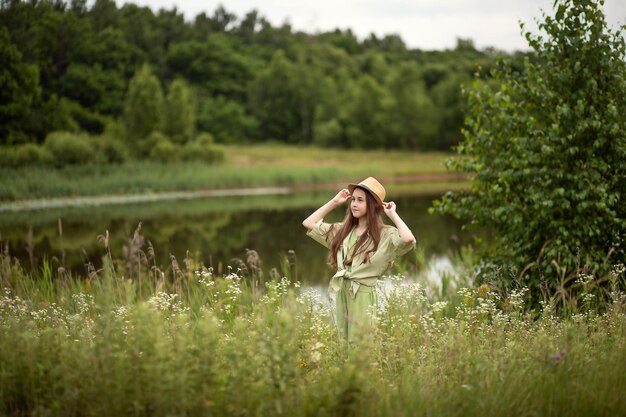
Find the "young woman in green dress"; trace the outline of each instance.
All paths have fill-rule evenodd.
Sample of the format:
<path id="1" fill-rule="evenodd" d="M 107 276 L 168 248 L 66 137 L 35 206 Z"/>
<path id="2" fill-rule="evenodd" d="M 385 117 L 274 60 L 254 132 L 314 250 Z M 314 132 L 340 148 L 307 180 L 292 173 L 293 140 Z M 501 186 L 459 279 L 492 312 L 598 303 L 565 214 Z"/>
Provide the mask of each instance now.
<path id="1" fill-rule="evenodd" d="M 329 263 L 336 271 L 330 281 L 330 290 L 336 293 L 336 322 L 339 329 L 351 343 L 355 341 L 359 332 L 373 327 L 373 310 L 377 304 L 376 282 L 390 267 L 395 259 L 415 247 L 416 240 L 411 231 L 397 213 L 395 202 L 384 202 L 386 193 L 384 187 L 375 179 L 370 177 L 357 184 L 350 184 L 347 189 L 342 189 L 338 194 L 303 221 L 303 225 L 308 229 L 307 235 L 329 249 Z M 331 224 L 322 221 L 326 215 L 347 201 L 350 202 L 343 222 Z M 385 225 L 382 220 L 383 211 L 395 226 Z"/>

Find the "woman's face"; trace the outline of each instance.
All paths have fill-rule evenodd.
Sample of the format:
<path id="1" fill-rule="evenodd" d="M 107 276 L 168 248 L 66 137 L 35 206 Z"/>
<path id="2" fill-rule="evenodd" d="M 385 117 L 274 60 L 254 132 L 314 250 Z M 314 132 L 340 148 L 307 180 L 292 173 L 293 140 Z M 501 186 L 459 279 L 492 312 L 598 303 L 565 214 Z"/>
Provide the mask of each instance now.
<path id="1" fill-rule="evenodd" d="M 357 219 L 366 215 L 367 211 L 366 195 L 364 190 L 360 188 L 355 188 L 352 194 L 352 200 L 350 206 L 353 217 Z"/>

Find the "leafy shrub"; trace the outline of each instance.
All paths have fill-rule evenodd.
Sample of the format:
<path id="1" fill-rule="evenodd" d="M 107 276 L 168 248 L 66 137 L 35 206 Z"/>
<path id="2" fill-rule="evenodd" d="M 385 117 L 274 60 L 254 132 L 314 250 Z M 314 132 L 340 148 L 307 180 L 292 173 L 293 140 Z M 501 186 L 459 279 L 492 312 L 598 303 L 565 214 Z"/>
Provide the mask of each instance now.
<path id="1" fill-rule="evenodd" d="M 146 137 L 138 140 L 128 140 L 125 145 L 131 150 L 134 157 L 139 158 L 152 158 L 154 146 L 155 148 L 159 142 L 171 142 L 170 138 L 161 132 L 162 131 L 155 130 Z"/>
<path id="2" fill-rule="evenodd" d="M 28 165 L 46 165 L 52 163 L 52 155 L 43 147 L 32 143 L 28 143 L 12 147 L 5 147 L 0 152 L 0 166 L 9 167 L 18 167 Z"/>
<path id="3" fill-rule="evenodd" d="M 87 163 L 96 159 L 94 143 L 88 135 L 79 133 L 74 133 L 62 131 L 57 131 L 47 135 L 44 145 L 45 149 L 51 153 L 55 165 L 60 166 Z"/>
<path id="4" fill-rule="evenodd" d="M 327 121 L 318 123 L 315 125 L 314 136 L 314 142 L 319 145 L 324 146 L 335 147 L 343 145 L 343 138 L 344 132 L 340 122 L 336 119 L 332 119 Z"/>
<path id="5" fill-rule="evenodd" d="M 221 161 L 224 159 L 224 155 L 223 151 L 214 147 L 215 146 L 208 145 L 196 140 L 185 145 L 181 150 L 181 159 L 185 161 L 200 161 L 209 163 L 213 163 Z"/>
<path id="6" fill-rule="evenodd" d="M 132 141 L 137 141 L 148 136 L 152 132 L 161 128 L 163 119 L 164 105 L 164 101 L 160 83 L 158 79 L 153 75 L 149 66 L 146 63 L 142 68 L 138 69 L 134 76 L 130 81 L 127 93 L 123 118 L 129 137 Z"/>
<path id="7" fill-rule="evenodd" d="M 536 61 L 526 60 L 522 72 L 514 72 L 507 63 L 493 75 L 500 85 L 495 91 L 483 83 L 477 83 L 470 93 L 464 140 L 457 150 L 463 157 L 451 161 L 453 167 L 462 172 L 476 172 L 471 193 L 449 193 L 435 206 L 440 210 L 491 228 L 498 234 L 492 253 L 485 253 L 485 271 L 511 266 L 512 276 L 494 280 L 498 286 L 506 288 L 516 280 L 522 280 L 529 285 L 535 300 L 571 287 L 580 273 L 600 277 L 614 260 L 622 263 L 626 257 L 626 117 L 626 86 L 625 43 L 620 34 L 609 31 L 598 3 L 569 0 L 557 0 L 555 17 L 547 16 L 539 26 L 547 34 L 546 38 L 526 33 L 530 45 L 536 52 Z"/>
<path id="8" fill-rule="evenodd" d="M 164 131 L 175 143 L 180 144 L 186 143 L 192 139 L 195 126 L 195 111 L 191 92 L 185 81 L 181 79 L 175 79 L 170 86 L 165 103 Z"/>
<path id="9" fill-rule="evenodd" d="M 107 163 L 120 163 L 126 161 L 128 158 L 128 150 L 122 141 L 116 138 L 106 135 L 101 135 L 98 139 L 96 144 L 98 149 L 98 155 L 101 161 Z"/>
<path id="10" fill-rule="evenodd" d="M 205 132 L 200 134 L 195 138 L 194 142 L 206 146 L 210 146 L 214 144 L 215 143 L 214 136 L 209 133 Z"/>
<path id="11" fill-rule="evenodd" d="M 66 103 L 71 117 L 81 129 L 92 134 L 99 134 L 103 132 L 106 126 L 107 121 L 106 117 L 82 107 L 79 103 L 64 99 L 61 100 Z"/>
<path id="12" fill-rule="evenodd" d="M 217 97 L 204 100 L 200 105 L 197 123 L 198 129 L 207 132 L 211 132 L 220 143 L 240 143 L 253 136 L 254 132 L 258 130 L 258 123 L 256 119 L 246 114 L 244 106 L 233 100 L 219 96 Z"/>
<path id="13" fill-rule="evenodd" d="M 173 143 L 162 134 L 158 134 L 158 136 L 162 136 L 158 141 L 151 149 L 150 154 L 150 158 L 157 161 L 162 162 L 174 162 L 179 159 L 180 149 L 178 146 Z"/>

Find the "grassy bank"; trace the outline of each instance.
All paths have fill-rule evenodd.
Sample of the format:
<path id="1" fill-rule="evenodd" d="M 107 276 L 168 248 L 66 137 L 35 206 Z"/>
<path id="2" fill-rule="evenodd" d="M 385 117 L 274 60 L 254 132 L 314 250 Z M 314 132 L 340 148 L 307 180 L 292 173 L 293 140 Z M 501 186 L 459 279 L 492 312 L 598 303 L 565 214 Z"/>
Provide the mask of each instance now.
<path id="1" fill-rule="evenodd" d="M 331 308 L 315 291 L 304 289 L 284 277 L 261 275 L 253 253 L 244 268 L 225 276 L 216 276 L 191 259 L 171 265 L 165 272 L 150 268 L 150 253 L 142 258 L 130 248 L 128 260 L 110 260 L 90 277 L 74 279 L 44 264 L 32 277 L 4 254 L 0 255 L 0 415 L 103 415 L 166 416 L 170 415 L 409 416 L 418 415 L 453 416 L 515 415 L 520 416 L 620 416 L 626 408 L 626 325 L 623 293 L 612 292 L 602 313 L 581 308 L 571 315 L 556 317 L 548 303 L 543 311 L 531 313 L 525 308 L 523 288 L 500 297 L 484 286 L 476 290 L 463 288 L 444 299 L 429 298 L 430 288 L 390 278 L 388 286 L 381 286 L 376 329 L 354 349 L 349 349 L 333 329 Z"/>
<path id="2" fill-rule="evenodd" d="M 117 165 L 93 165 L 71 166 L 59 169 L 29 167 L 12 169 L 0 168 L 0 201 L 5 201 L 72 196 L 83 196 L 152 193 L 166 191 L 182 191 L 224 188 L 320 184 L 358 179 L 369 174 L 387 178 L 425 174 L 440 174 L 446 172 L 443 162 L 447 155 L 442 153 L 427 153 L 329 150 L 283 146 L 259 146 L 253 147 L 223 146 L 226 157 L 224 162 L 216 165 L 208 165 L 200 163 L 176 163 L 168 164 L 135 161 Z"/>

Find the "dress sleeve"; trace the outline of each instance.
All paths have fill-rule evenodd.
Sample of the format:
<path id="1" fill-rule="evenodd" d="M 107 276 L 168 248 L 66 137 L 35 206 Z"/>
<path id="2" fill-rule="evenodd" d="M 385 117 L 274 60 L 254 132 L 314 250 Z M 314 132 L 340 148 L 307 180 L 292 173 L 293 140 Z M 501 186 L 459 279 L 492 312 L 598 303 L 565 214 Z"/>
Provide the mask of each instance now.
<path id="1" fill-rule="evenodd" d="M 415 242 L 404 242 L 400 237 L 398 229 L 394 227 L 390 227 L 387 238 L 388 242 L 387 249 L 392 257 L 398 257 L 406 253 L 415 248 Z"/>
<path id="2" fill-rule="evenodd" d="M 336 224 L 325 223 L 321 218 L 314 226 L 313 228 L 307 231 L 307 235 L 313 239 L 327 248 L 329 248 L 333 238 L 339 229 Z"/>

